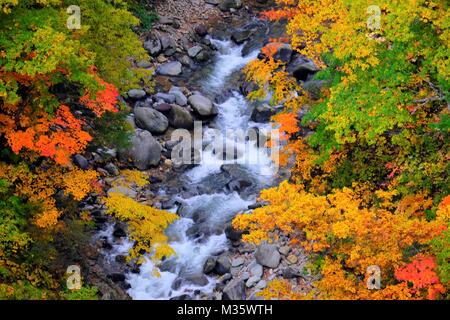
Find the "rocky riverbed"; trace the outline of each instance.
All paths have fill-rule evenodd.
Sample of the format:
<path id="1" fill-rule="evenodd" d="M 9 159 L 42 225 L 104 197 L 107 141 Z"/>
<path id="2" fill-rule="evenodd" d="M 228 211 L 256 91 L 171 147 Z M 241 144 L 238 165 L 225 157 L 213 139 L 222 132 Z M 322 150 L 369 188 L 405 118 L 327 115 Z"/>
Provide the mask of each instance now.
<path id="1" fill-rule="evenodd" d="M 283 23 L 270 24 L 256 18 L 258 11 L 273 5 L 262 0 L 251 2 L 236 0 L 179 0 L 162 2 L 157 8 L 161 18 L 151 31 L 142 37 L 143 45 L 152 57 L 152 61 L 138 61 L 139 66 L 153 69 L 157 92 L 151 94 L 140 88 L 131 89 L 123 99 L 130 109 L 129 122 L 135 129 L 130 150 L 103 150 L 74 157 L 75 163 L 82 168 L 96 168 L 101 175 L 103 185 L 108 189 L 119 179 L 121 168 L 135 167 L 148 173 L 150 185 L 144 188 L 132 187 L 115 190 L 150 206 L 176 212 L 181 218 L 167 232 L 178 256 L 155 265 L 149 261 L 140 266 L 126 263 L 125 255 L 132 244 L 128 242 L 126 224 L 112 222 L 105 214 L 101 200 L 93 196 L 82 203 L 80 210 L 91 212 L 97 229 L 91 245 L 87 246 L 81 264 L 87 282 L 98 287 L 103 299 L 260 299 L 255 294 L 266 287 L 268 282 L 277 278 L 288 279 L 294 287 L 308 291 L 313 277 L 306 272 L 307 258 L 301 250 L 290 246 L 289 239 L 281 235 L 276 243 L 256 247 L 242 242 L 240 233 L 232 228 L 230 222 L 237 212 L 247 212 L 266 204 L 256 202 L 259 191 L 289 178 L 289 170 L 285 169 L 273 174 L 270 160 L 251 167 L 221 160 L 211 165 L 194 165 L 178 164 L 171 158 L 173 150 L 180 142 L 171 138 L 175 129 L 193 130 L 195 121 L 202 121 L 202 131 L 255 128 L 261 131 L 270 127 L 270 117 L 279 110 L 264 103 L 251 103 L 244 99 L 253 85 L 246 82 L 240 69 L 253 59 L 258 58 L 260 48 L 272 38 L 282 37 Z M 311 62 L 296 54 L 286 45 L 279 49 L 277 57 L 289 63 L 288 70 L 300 81 L 306 81 L 318 70 Z M 252 151 L 259 154 L 262 148 L 254 143 Z M 156 267 L 162 276 L 156 278 L 151 271 Z M 311 89 L 321 84 L 309 80 Z M 206 157 L 214 158 L 216 154 L 206 153 Z"/>

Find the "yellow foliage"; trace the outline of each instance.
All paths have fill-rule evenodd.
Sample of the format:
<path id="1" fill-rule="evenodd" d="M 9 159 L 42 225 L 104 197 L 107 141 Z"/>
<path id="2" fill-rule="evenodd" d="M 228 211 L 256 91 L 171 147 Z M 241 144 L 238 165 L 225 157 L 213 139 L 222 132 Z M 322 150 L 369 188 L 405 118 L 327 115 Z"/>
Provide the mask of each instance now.
<path id="1" fill-rule="evenodd" d="M 89 193 L 98 191 L 98 187 L 96 183 L 98 175 L 94 170 L 83 170 L 73 167 L 48 166 L 48 168 L 44 165 L 32 171 L 23 163 L 16 166 L 0 163 L 0 178 L 4 178 L 12 183 L 15 187 L 15 194 L 26 198 L 32 203 L 40 205 L 40 210 L 35 218 L 35 222 L 38 227 L 43 228 L 54 227 L 58 223 L 58 219 L 62 213 L 56 206 L 56 202 L 54 197 L 58 189 L 64 190 L 67 195 L 71 195 L 75 200 L 79 201 L 86 197 Z"/>
<path id="2" fill-rule="evenodd" d="M 127 222 L 130 233 L 129 238 L 136 243 L 130 251 L 130 259 L 138 258 L 138 262 L 143 262 L 142 252 L 147 252 L 152 254 L 152 258 L 156 260 L 172 255 L 174 252 L 167 244 L 168 239 L 164 232 L 167 227 L 179 217 L 175 214 L 161 210 L 139 203 L 132 199 L 120 193 L 111 192 L 105 200 L 108 214 L 112 215 L 119 220 Z"/>
<path id="3" fill-rule="evenodd" d="M 384 200 L 378 205 L 364 206 L 367 201 L 364 191 L 362 200 L 359 192 L 355 192 L 348 188 L 343 188 L 325 196 L 313 194 L 304 190 L 302 185 L 291 184 L 285 181 L 278 187 L 261 191 L 261 201 L 269 201 L 270 205 L 256 209 L 250 214 L 243 214 L 236 217 L 233 222 L 234 228 L 250 231 L 242 237 L 246 241 L 258 244 L 264 241 L 271 241 L 275 239 L 273 231 L 277 230 L 299 241 L 303 247 L 312 252 L 330 255 L 322 271 L 323 279 L 317 284 L 327 290 L 321 291 L 325 298 L 351 298 L 364 296 L 361 292 L 366 287 L 358 284 L 358 278 L 364 275 L 368 266 L 378 265 L 386 274 L 393 271 L 402 263 L 403 251 L 414 244 L 426 244 L 446 228 L 450 220 L 445 214 L 439 213 L 442 218 L 427 222 L 423 209 L 426 204 L 404 207 L 411 199 L 404 199 L 399 207 L 391 202 L 395 192 L 376 192 L 377 197 Z M 345 257 L 345 261 L 333 261 L 334 256 Z"/>

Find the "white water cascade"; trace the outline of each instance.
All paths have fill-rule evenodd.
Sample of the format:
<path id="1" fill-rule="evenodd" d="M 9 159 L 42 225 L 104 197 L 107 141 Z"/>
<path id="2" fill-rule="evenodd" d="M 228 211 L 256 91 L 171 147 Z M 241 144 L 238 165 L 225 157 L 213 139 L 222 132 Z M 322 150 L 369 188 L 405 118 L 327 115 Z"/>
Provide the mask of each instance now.
<path id="1" fill-rule="evenodd" d="M 158 267 L 149 259 L 142 266 L 139 274 L 128 273 L 127 280 L 131 287 L 128 292 L 133 299 L 169 299 L 185 295 L 195 298 L 195 292 L 211 294 L 217 281 L 212 277 L 204 277 L 202 268 L 207 258 L 227 250 L 229 243 L 224 233 L 218 234 L 213 232 L 200 238 L 193 238 L 189 236 L 187 231 L 194 225 L 193 215 L 199 212 L 207 213 L 207 218 L 202 223 L 212 230 L 221 228 L 236 214 L 246 210 L 250 204 L 254 203 L 255 199 L 244 199 L 237 192 L 229 193 L 200 194 L 187 199 L 177 199 L 182 204 L 181 218 L 167 229 L 171 247 L 176 251 L 176 256 L 164 262 L 171 266 L 159 271 L 160 276 L 155 276 L 154 269 Z M 253 52 L 245 57 L 241 57 L 242 46 L 236 46 L 230 41 L 213 40 L 211 41 L 219 48 L 212 74 L 200 84 L 205 88 L 205 92 L 217 92 L 227 81 L 231 75 L 256 58 L 258 52 Z M 246 130 L 251 127 L 270 128 L 270 124 L 258 124 L 250 122 L 250 104 L 236 89 L 226 101 L 217 106 L 219 113 L 213 124 L 214 128 L 224 132 L 230 129 L 239 129 Z M 259 183 L 261 188 L 272 182 L 274 170 L 271 159 L 262 148 L 257 147 L 256 142 L 247 142 L 235 147 L 243 150 L 250 159 L 255 158 L 259 161 L 250 161 L 242 164 L 247 173 L 253 177 Z M 213 174 L 220 172 L 221 166 L 231 162 L 219 158 L 212 152 L 203 152 L 203 163 L 184 173 L 186 179 L 192 183 L 200 183 Z M 204 127 L 204 136 L 208 138 L 208 127 Z M 174 212 L 180 208 L 173 208 Z"/>

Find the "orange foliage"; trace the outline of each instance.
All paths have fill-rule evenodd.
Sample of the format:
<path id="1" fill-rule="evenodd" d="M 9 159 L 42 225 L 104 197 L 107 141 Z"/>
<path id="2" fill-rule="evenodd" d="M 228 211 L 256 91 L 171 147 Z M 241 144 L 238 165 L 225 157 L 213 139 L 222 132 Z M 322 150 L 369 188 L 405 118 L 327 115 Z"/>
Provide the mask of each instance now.
<path id="1" fill-rule="evenodd" d="M 438 276 L 435 271 L 437 267 L 433 257 L 420 254 L 417 254 L 411 263 L 396 270 L 395 276 L 398 280 L 412 283 L 412 287 L 411 290 L 413 294 L 420 294 L 420 290 L 427 289 L 427 298 L 432 300 L 436 299 L 437 294 L 441 293 L 441 294 L 445 293 L 445 288 L 441 283 Z"/>

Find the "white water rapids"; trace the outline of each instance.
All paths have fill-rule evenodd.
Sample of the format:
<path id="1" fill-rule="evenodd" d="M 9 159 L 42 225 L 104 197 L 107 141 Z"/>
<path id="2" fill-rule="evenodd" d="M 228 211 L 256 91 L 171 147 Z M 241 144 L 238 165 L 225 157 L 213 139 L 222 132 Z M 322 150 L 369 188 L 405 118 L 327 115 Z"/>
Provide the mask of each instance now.
<path id="1" fill-rule="evenodd" d="M 139 274 L 131 273 L 127 274 L 127 281 L 131 287 L 128 292 L 133 299 L 169 299 L 183 295 L 188 295 L 195 298 L 195 292 L 200 293 L 211 294 L 216 284 L 214 277 L 207 277 L 207 283 L 193 284 L 188 280 L 193 277 L 203 277 L 203 266 L 207 258 L 224 252 L 230 245 L 224 233 L 220 234 L 205 235 L 200 239 L 195 239 L 188 236 L 187 232 L 194 224 L 193 215 L 197 212 L 207 212 L 206 225 L 212 229 L 222 227 L 238 213 L 247 210 L 248 206 L 253 203 L 255 199 L 244 199 L 237 193 L 228 193 L 202 194 L 186 199 L 178 199 L 184 204 L 180 219 L 167 229 L 167 234 L 170 239 L 170 244 L 177 254 L 170 261 L 170 267 L 160 271 L 160 276 L 155 276 L 153 271 L 156 267 L 152 261 L 148 260 L 141 267 Z M 214 67 L 208 78 L 201 81 L 205 92 L 219 92 L 232 74 L 243 67 L 258 55 L 255 51 L 243 58 L 241 53 L 243 46 L 234 45 L 231 41 L 221 41 L 212 39 L 213 43 L 219 48 Z M 248 102 L 238 91 L 234 91 L 230 98 L 218 106 L 219 113 L 213 124 L 215 128 L 223 132 L 229 129 L 239 129 L 246 130 L 251 127 L 270 128 L 270 124 L 257 124 L 250 121 L 250 106 Z M 255 143 L 246 141 L 236 147 L 245 151 L 250 158 L 255 157 L 259 160 L 257 164 L 253 163 L 243 163 L 244 170 L 256 180 L 262 187 L 268 185 L 273 177 L 273 170 L 271 158 L 264 150 L 257 147 Z M 212 152 L 203 152 L 203 163 L 184 173 L 187 180 L 193 183 L 197 183 L 220 171 L 222 165 L 230 162 L 219 158 Z M 124 243 L 122 248 L 117 249 L 120 253 L 129 249 L 130 243 Z M 209 127 L 203 127 L 204 134 L 207 138 Z M 178 278 L 179 284 L 174 286 Z M 173 208 L 174 212 L 179 208 Z"/>

